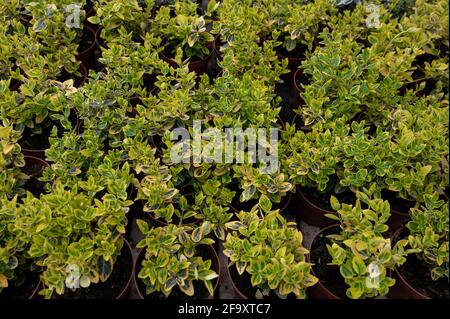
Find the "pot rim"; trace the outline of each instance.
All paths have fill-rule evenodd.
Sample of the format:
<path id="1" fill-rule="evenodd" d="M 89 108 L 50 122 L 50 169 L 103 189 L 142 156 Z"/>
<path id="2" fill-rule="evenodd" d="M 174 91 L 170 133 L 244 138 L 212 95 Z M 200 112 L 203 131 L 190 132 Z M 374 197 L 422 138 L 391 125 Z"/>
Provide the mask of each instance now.
<path id="1" fill-rule="evenodd" d="M 87 30 L 88 28 L 89 32 L 93 35 L 93 42 L 90 47 L 87 48 L 81 52 L 77 54 L 76 53 L 76 57 L 81 59 L 83 56 L 92 51 L 95 47 L 97 43 L 96 34 L 96 32 L 88 25 L 84 25 L 83 31 L 85 27 Z"/>
<path id="2" fill-rule="evenodd" d="M 299 194 L 304 201 L 309 205 L 315 209 L 319 211 L 323 214 L 334 214 L 334 212 L 332 211 L 326 210 L 319 207 L 310 201 L 304 193 L 302 192 L 301 187 L 302 186 L 297 186 L 297 189 Z"/>
<path id="3" fill-rule="evenodd" d="M 250 298 L 243 293 L 241 291 L 237 286 L 233 277 L 231 274 L 230 270 L 230 266 L 228 264 L 227 267 L 226 266 L 228 276 L 232 284 L 234 292 L 237 294 L 239 299 L 241 299 L 246 300 Z M 234 266 L 236 265 L 231 265 Z"/>
<path id="4" fill-rule="evenodd" d="M 86 68 L 83 64 L 80 64 L 80 70 L 82 77 L 82 79 L 78 87 L 82 87 L 86 82 L 88 76 L 88 72 Z"/>
<path id="5" fill-rule="evenodd" d="M 37 164 L 41 164 L 43 166 L 48 167 L 50 166 L 48 162 L 41 158 L 30 155 L 25 155 L 24 153 L 24 158 L 26 162 L 27 158 L 29 160 L 31 160 L 31 162 Z"/>
<path id="6" fill-rule="evenodd" d="M 301 72 L 302 73 L 303 73 L 303 69 L 299 68 L 295 71 L 293 80 L 294 82 L 294 86 L 298 94 L 300 94 L 301 90 L 298 86 L 297 84 L 297 80 Z"/>
<path id="7" fill-rule="evenodd" d="M 101 39 L 100 35 L 103 29 L 100 25 L 97 30 L 95 32 L 95 44 L 96 44 L 98 48 L 102 49 L 103 48 L 108 48 L 107 45 L 102 45 L 101 42 L 103 42 L 103 39 Z"/>

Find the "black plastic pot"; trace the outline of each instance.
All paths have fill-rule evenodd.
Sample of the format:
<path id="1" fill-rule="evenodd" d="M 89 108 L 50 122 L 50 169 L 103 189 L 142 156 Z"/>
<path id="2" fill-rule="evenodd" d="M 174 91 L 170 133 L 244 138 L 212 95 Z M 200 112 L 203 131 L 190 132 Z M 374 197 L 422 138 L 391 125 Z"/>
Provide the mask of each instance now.
<path id="1" fill-rule="evenodd" d="M 0 294 L 0 304 L 4 300 L 17 300 L 36 299 L 36 296 L 38 296 L 38 293 L 41 288 L 40 284 L 39 275 L 38 273 L 33 273 L 29 272 L 29 273 L 25 275 L 26 277 L 25 281 L 18 287 L 14 283 L 10 283 L 8 287 L 3 290 Z"/>
<path id="2" fill-rule="evenodd" d="M 325 214 L 332 214 L 335 212 L 325 210 L 319 207 L 312 203 L 302 191 L 300 187 L 297 187 L 297 192 L 295 193 L 299 195 L 297 196 L 298 208 L 298 220 L 306 223 L 310 225 L 319 227 L 323 228 L 329 226 L 333 224 L 333 220 L 325 216 Z"/>

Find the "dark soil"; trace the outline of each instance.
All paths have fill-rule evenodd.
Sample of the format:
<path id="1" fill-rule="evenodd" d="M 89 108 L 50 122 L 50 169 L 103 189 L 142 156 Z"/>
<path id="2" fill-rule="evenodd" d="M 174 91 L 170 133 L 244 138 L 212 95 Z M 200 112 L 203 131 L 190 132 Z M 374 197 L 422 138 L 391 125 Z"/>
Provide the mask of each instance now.
<path id="1" fill-rule="evenodd" d="M 60 296 L 56 294 L 53 295 L 53 299 L 116 299 L 126 286 L 131 275 L 133 266 L 131 253 L 126 244 L 124 243 L 120 256 L 118 256 L 113 268 L 113 270 L 110 276 L 106 282 L 100 282 L 97 284 L 92 284 L 87 288 L 81 288 L 74 291 L 67 289 L 64 294 Z"/>
<path id="2" fill-rule="evenodd" d="M 284 57 L 290 58 L 293 59 L 304 59 L 305 57 L 305 55 L 308 49 L 307 46 L 301 46 L 297 45 L 295 49 L 291 51 L 287 51 L 284 47 L 281 47 L 277 48 L 276 52 Z"/>
<path id="3" fill-rule="evenodd" d="M 302 85 L 305 86 L 309 84 L 309 79 L 307 75 L 303 73 L 300 73 L 295 80 L 297 82 L 295 82 L 297 86 L 300 90 L 302 89 Z"/>
<path id="4" fill-rule="evenodd" d="M 288 208 L 289 205 L 293 195 L 292 195 L 291 191 L 281 198 L 281 199 L 280 203 L 272 203 L 272 210 L 279 209 L 280 209 L 280 213 L 281 212 Z"/>
<path id="5" fill-rule="evenodd" d="M 25 274 L 25 277 L 23 283 L 16 285 L 12 284 L 7 288 L 3 290 L 0 294 L 0 300 L 5 299 L 29 299 L 34 291 L 37 287 L 39 283 L 39 274 L 37 273 L 30 272 Z"/>
<path id="6" fill-rule="evenodd" d="M 25 182 L 24 188 L 29 191 L 33 194 L 37 196 L 44 193 L 45 183 L 38 180 L 42 175 L 42 173 L 46 166 L 42 163 L 33 161 L 26 157 L 25 156 L 26 165 L 21 169 L 23 173 L 27 174 L 30 178 Z"/>
<path id="7" fill-rule="evenodd" d="M 409 284 L 415 289 L 421 293 L 433 299 L 449 299 L 449 284 L 446 278 L 442 278 L 436 281 L 432 280 L 429 269 L 414 255 L 410 255 L 407 259 L 406 263 L 398 269 L 400 273 Z"/>
<path id="8" fill-rule="evenodd" d="M 414 207 L 415 203 L 413 201 L 409 201 L 402 198 L 398 197 L 396 193 L 389 191 L 383 190 L 382 193 L 382 197 L 384 200 L 388 200 L 390 205 L 391 209 L 397 212 L 405 214 L 409 214 L 409 212 L 410 208 Z"/>
<path id="9" fill-rule="evenodd" d="M 147 92 L 153 92 L 151 91 L 155 89 L 155 82 L 157 81 L 157 77 L 156 74 L 147 74 L 147 73 L 143 75 L 143 82 Z"/>
<path id="10" fill-rule="evenodd" d="M 231 279 L 238 290 L 244 295 L 248 298 L 252 299 L 255 298 L 255 297 L 257 290 L 256 288 L 252 286 L 251 281 L 251 275 L 246 272 L 246 271 L 241 275 L 237 272 L 235 264 L 228 268 L 231 276 Z"/>
<path id="11" fill-rule="evenodd" d="M 326 247 L 326 244 L 331 244 L 331 240 L 325 237 L 339 230 L 335 228 L 331 228 L 324 231 L 317 237 L 313 243 L 310 254 L 311 260 L 313 264 L 313 271 L 315 276 L 319 278 L 320 283 L 337 296 L 341 298 L 346 298 L 346 291 L 348 287 L 340 273 L 338 266 L 332 266 L 327 264 L 332 262 L 332 259 Z"/>
<path id="12" fill-rule="evenodd" d="M 73 86 L 78 88 L 79 87 L 83 84 L 86 79 L 87 76 L 86 69 L 83 69 L 80 67 L 79 71 L 81 75 L 82 76 L 76 76 L 67 72 L 65 69 L 62 69 L 61 73 L 57 78 L 58 81 L 63 82 L 70 79 L 73 79 Z"/>
<path id="13" fill-rule="evenodd" d="M 356 196 L 354 192 L 348 191 L 342 192 L 344 193 L 337 194 L 331 191 L 329 191 L 322 193 L 318 191 L 314 188 L 304 187 L 302 191 L 306 198 L 315 205 L 325 210 L 329 211 L 333 211 L 330 202 L 330 198 L 332 194 L 338 199 L 340 203 L 354 204 L 356 200 Z"/>
<path id="14" fill-rule="evenodd" d="M 82 35 L 79 40 L 80 42 L 79 41 L 78 53 L 81 54 L 85 53 L 85 51 L 91 48 L 91 47 L 95 42 L 95 33 L 90 29 L 86 27 L 83 30 Z"/>
<path id="15" fill-rule="evenodd" d="M 44 151 L 50 147 L 49 138 L 51 134 L 53 127 L 56 126 L 57 128 L 57 137 L 61 138 L 66 131 L 58 121 L 53 122 L 47 118 L 40 126 L 41 130 L 40 133 L 33 133 L 31 129 L 27 127 L 23 130 L 22 134 L 22 138 L 18 142 L 25 154 L 27 150 L 32 151 Z M 75 112 L 72 110 L 68 118 L 71 123 L 73 128 L 77 125 L 78 119 Z"/>
<path id="16" fill-rule="evenodd" d="M 142 280 L 137 277 L 142 267 L 142 262 L 146 253 L 141 252 L 138 257 L 136 269 L 136 278 L 138 288 L 142 296 L 146 299 L 206 299 L 211 298 L 210 295 L 203 282 L 194 281 L 194 295 L 191 297 L 188 296 L 179 289 L 177 285 L 173 288 L 171 294 L 166 298 L 162 293 L 156 292 L 149 295 L 146 294 L 146 286 Z M 204 258 L 204 260 L 208 259 L 212 259 L 212 264 L 211 268 L 217 272 L 215 273 L 219 273 L 219 265 L 215 259 L 211 255 L 207 248 L 199 247 L 198 251 L 198 255 Z M 215 288 L 218 278 L 212 283 Z"/>
<path id="17" fill-rule="evenodd" d="M 86 13 L 86 17 L 89 17 L 95 14 L 94 7 L 94 5 L 92 1 L 91 0 L 87 0 L 86 3 L 86 4 L 83 9 L 84 9 Z"/>
<path id="18" fill-rule="evenodd" d="M 17 91 L 19 88 L 21 84 L 21 82 L 15 79 L 11 79 L 9 89 L 11 91 Z"/>
<path id="19" fill-rule="evenodd" d="M 50 144 L 48 139 L 50 134 L 51 129 L 44 129 L 44 131 L 48 131 L 48 133 L 38 134 L 31 134 L 30 130 L 26 129 L 25 130 L 21 139 L 18 144 L 23 148 L 21 149 L 38 150 L 44 150 L 49 148 Z"/>
<path id="20" fill-rule="evenodd" d="M 255 200 L 251 200 L 244 202 L 240 202 L 239 197 L 240 192 L 238 191 L 236 196 L 234 197 L 232 202 L 231 205 L 231 209 L 237 212 L 244 211 L 250 211 L 258 202 Z"/>

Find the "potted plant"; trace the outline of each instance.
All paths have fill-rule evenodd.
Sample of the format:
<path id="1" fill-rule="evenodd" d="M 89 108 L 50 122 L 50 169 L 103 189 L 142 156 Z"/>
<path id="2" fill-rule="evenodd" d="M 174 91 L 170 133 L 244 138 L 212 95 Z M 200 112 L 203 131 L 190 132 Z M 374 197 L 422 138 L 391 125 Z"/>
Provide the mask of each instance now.
<path id="1" fill-rule="evenodd" d="M 279 54 L 281 58 L 288 58 L 289 61 L 288 68 L 292 71 L 296 70 L 307 54 L 313 51 L 316 45 L 318 34 L 324 29 L 331 17 L 336 11 L 332 2 L 320 0 L 306 3 L 307 4 L 290 4 L 287 9 L 288 15 L 284 19 L 284 24 L 278 29 L 272 31 L 272 38 L 282 42 Z"/>
<path id="2" fill-rule="evenodd" d="M 295 223 L 288 222 L 276 211 L 271 211 L 271 202 L 265 195 L 254 208 L 249 212 L 242 211 L 237 214 L 238 220 L 230 222 L 226 225 L 231 231 L 227 235 L 224 245 L 224 253 L 229 259 L 229 272 L 236 292 L 240 298 L 285 298 L 289 297 L 306 298 L 305 289 L 317 283 L 318 279 L 311 274 L 311 265 L 306 258 L 308 252 L 302 245 L 303 236 L 301 232 L 297 230 Z"/>
<path id="3" fill-rule="evenodd" d="M 321 284 L 311 288 L 311 294 L 319 298 L 327 297 L 336 298 L 371 298 L 387 295 L 390 288 L 395 284 L 395 280 L 391 277 L 390 272 L 396 266 L 403 264 L 406 260 L 406 249 L 407 241 L 403 240 L 392 245 L 390 238 L 384 238 L 383 235 L 388 229 L 386 222 L 390 214 L 390 207 L 389 202 L 378 198 L 373 199 L 363 192 L 358 192 L 355 205 L 341 204 L 335 197 L 331 197 L 331 202 L 335 213 L 326 216 L 339 222 L 335 227 L 329 227 L 316 236 L 312 243 L 311 250 L 311 260 L 315 265 L 313 269 L 314 273 L 321 280 Z M 343 279 L 337 281 L 336 276 Z"/>
<path id="4" fill-rule="evenodd" d="M 15 231 L 14 226 L 19 197 L 17 194 L 12 198 L 8 198 L 2 193 L 0 201 L 0 299 L 21 299 L 32 298 L 35 294 L 38 287 L 39 279 L 39 274 L 37 270 L 32 268 L 32 263 L 26 252 L 28 247 L 25 240 Z"/>
<path id="5" fill-rule="evenodd" d="M 60 182 L 55 182 L 55 186 L 51 192 L 38 198 L 28 194 L 18 208 L 14 225 L 19 237 L 23 239 L 29 245 L 27 251 L 28 256 L 33 258 L 35 265 L 42 269 L 41 279 L 42 288 L 38 293 L 46 298 L 111 298 L 122 297 L 126 295 L 131 279 L 132 267 L 131 250 L 120 235 L 125 233 L 127 206 L 132 204 L 117 193 L 111 192 L 98 199 L 93 196 L 79 190 L 78 186 L 66 187 Z M 117 281 L 113 283 L 114 289 L 110 286 L 112 280 Z M 99 284 L 109 280 L 106 284 Z"/>
<path id="6" fill-rule="evenodd" d="M 407 240 L 410 248 L 415 254 L 410 255 L 404 264 L 396 268 L 393 275 L 398 283 L 390 292 L 390 296 L 394 298 L 412 298 L 417 299 L 440 298 L 448 298 L 448 217 L 448 203 L 438 199 L 439 195 L 436 193 L 425 195 L 425 204 L 417 208 L 412 208 L 410 212 L 411 220 L 405 225 L 407 226 L 397 232 L 392 240 Z"/>
<path id="7" fill-rule="evenodd" d="M 288 182 L 283 173 L 277 172 L 270 174 L 264 173 L 258 168 L 253 167 L 248 164 L 246 165 L 234 165 L 233 170 L 234 168 L 235 173 L 234 177 L 241 183 L 242 192 L 239 198 L 240 202 L 246 202 L 252 200 L 256 200 L 263 195 L 269 198 L 271 202 L 277 204 L 283 208 L 287 205 L 287 201 L 290 197 L 288 194 L 293 188 L 292 184 Z"/>
<path id="8" fill-rule="evenodd" d="M 215 6 L 209 6 L 204 16 L 197 13 L 198 5 L 190 1 L 178 1 L 171 5 L 161 6 L 156 13 L 155 17 L 151 22 L 151 29 L 155 34 L 163 39 L 163 43 L 164 49 L 161 57 L 173 67 L 177 67 L 180 65 L 174 59 L 177 54 L 177 50 L 181 49 L 183 53 L 182 60 L 190 59 L 189 67 L 191 71 L 196 71 L 201 74 L 205 72 L 207 65 L 212 53 L 212 44 L 214 40 L 214 36 L 207 30 L 207 25 L 212 13 L 216 8 Z"/>
<path id="9" fill-rule="evenodd" d="M 151 229 L 145 221 L 137 220 L 138 225 L 145 238 L 137 244 L 137 248 L 142 248 L 136 267 L 135 274 L 136 285 L 142 298 L 147 295 L 151 298 L 189 297 L 202 298 L 213 297 L 218 284 L 218 278 L 220 274 L 220 267 L 217 255 L 211 245 L 215 242 L 208 235 L 212 229 L 211 223 L 205 222 L 196 227 L 170 225 Z"/>
<path id="10" fill-rule="evenodd" d="M 147 26 L 146 22 L 150 17 L 150 10 L 152 9 L 154 1 L 144 1 L 150 5 L 144 11 L 139 2 L 140 1 L 134 0 L 130 1 L 126 0 L 116 1 L 115 3 L 105 0 L 95 1 L 95 15 L 87 18 L 87 21 L 95 25 L 100 25 L 99 32 L 97 33 L 102 39 L 97 39 L 97 43 L 105 41 L 106 45 L 116 37 L 121 29 L 127 32 L 132 32 L 135 40 L 139 40 L 141 35 L 143 35 Z"/>
<path id="11" fill-rule="evenodd" d="M 405 213 L 419 202 L 423 202 L 423 195 L 436 188 L 441 192 L 448 184 L 448 178 L 442 173 L 446 169 L 443 160 L 448 152 L 441 146 L 446 144 L 445 108 L 441 108 L 438 101 L 432 108 L 433 112 L 425 111 L 431 109 L 426 99 L 408 106 L 405 103 L 405 110 L 400 109 L 392 113 L 396 119 L 391 124 L 400 126 L 386 130 L 378 128 L 371 134 L 364 120 L 347 125 L 343 119 L 326 123 L 331 129 L 313 129 L 312 132 L 306 133 L 289 126 L 284 134 L 283 139 L 288 150 L 283 151 L 285 158 L 282 162 L 288 175 L 294 179 L 292 183 L 306 187 L 301 190 L 311 193 L 311 185 L 321 192 L 327 191 L 328 195 L 338 194 L 348 202 L 352 200 L 352 193 L 365 188 L 378 196 L 387 195 L 393 199 L 402 198 L 405 203 L 394 210 Z M 422 116 L 434 118 L 436 125 L 429 126 L 420 120 L 415 122 L 413 112 Z M 317 210 L 305 200 L 301 199 L 317 216 L 326 214 L 323 209 L 330 211 L 329 205 Z M 430 137 L 429 132 L 441 142 L 435 143 Z M 318 217 L 317 223 L 325 222 L 323 218 Z M 317 195 L 320 202 L 321 195 Z"/>

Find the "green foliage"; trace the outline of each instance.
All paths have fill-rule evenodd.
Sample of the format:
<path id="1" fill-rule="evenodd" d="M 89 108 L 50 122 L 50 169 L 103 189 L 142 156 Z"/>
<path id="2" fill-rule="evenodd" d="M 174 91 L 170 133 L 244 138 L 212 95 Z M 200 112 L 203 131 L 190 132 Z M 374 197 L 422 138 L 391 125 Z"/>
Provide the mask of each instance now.
<path id="1" fill-rule="evenodd" d="M 206 249 L 204 245 L 211 245 L 215 241 L 208 237 L 212 229 L 212 224 L 206 221 L 197 227 L 169 225 L 170 226 L 149 229 L 148 224 L 142 220 L 138 220 L 138 225 L 145 238 L 137 244 L 137 248 L 141 248 L 145 249 L 145 258 L 142 262 L 142 267 L 137 277 L 142 279 L 146 287 L 146 293 L 151 294 L 156 292 L 161 293 L 166 297 L 170 296 L 175 286 L 178 287 L 182 292 L 188 296 L 194 296 L 194 283 L 203 283 L 212 297 L 214 290 L 213 282 L 218 276 L 215 270 L 211 269 L 212 265 L 212 260 L 200 255 L 199 250 Z"/>
<path id="2" fill-rule="evenodd" d="M 21 137 L 20 133 L 12 128 L 12 127 L 6 119 L 1 126 L 0 124 L 0 197 L 12 198 L 16 194 L 22 194 L 25 192 L 21 187 L 29 177 L 21 171 L 21 168 L 25 166 L 25 162 L 23 154 L 21 152 L 21 148 L 18 142 Z"/>
<path id="3" fill-rule="evenodd" d="M 327 244 L 328 251 L 332 258 L 332 264 L 339 267 L 340 273 L 349 287 L 346 292 L 347 296 L 352 299 L 369 298 L 386 295 L 395 283 L 394 279 L 390 277 L 389 271 L 402 264 L 406 261 L 405 257 L 407 253 L 404 248 L 407 244 L 406 240 L 398 241 L 393 247 L 390 239 L 386 239 L 382 236 L 388 229 L 386 222 L 390 215 L 390 203 L 381 199 L 372 199 L 366 193 L 358 192 L 355 205 L 340 204 L 335 197 L 331 197 L 331 203 L 336 213 L 327 216 L 340 222 L 340 233 L 327 236 L 333 241 L 331 245 Z"/>
<path id="4" fill-rule="evenodd" d="M 240 276 L 245 272 L 251 276 L 251 283 L 258 291 L 256 297 L 268 296 L 271 291 L 281 298 L 285 298 L 292 293 L 298 298 L 306 298 L 305 289 L 317 283 L 318 279 L 311 274 L 311 264 L 306 261 L 307 250 L 302 246 L 303 236 L 296 228 L 295 223 L 288 222 L 276 211 L 268 211 L 261 217 L 259 206 L 255 206 L 250 212 L 240 212 L 237 216 L 239 220 L 230 222 L 226 225 L 231 231 L 227 236 L 224 245 L 224 253 L 229 259 L 229 267 L 235 266 Z M 261 209 L 266 209 L 270 207 L 261 207 Z"/>
<path id="5" fill-rule="evenodd" d="M 95 198 L 84 193 L 76 186 L 66 187 L 58 181 L 51 193 L 43 195 L 39 199 L 29 194 L 23 199 L 23 203 L 18 206 L 15 214 L 14 231 L 28 246 L 28 255 L 33 259 L 35 264 L 44 270 L 40 276 L 45 288 L 39 293 L 47 298 L 51 297 L 53 293 L 63 294 L 66 288 L 73 289 L 79 288 L 78 283 L 84 288 L 94 283 L 107 280 L 113 268 L 114 263 L 122 248 L 123 241 L 120 235 L 125 233 L 125 227 L 127 223 L 126 214 L 128 207 L 132 202 L 122 199 L 113 193 L 104 195 L 100 198 Z"/>
<path id="6" fill-rule="evenodd" d="M 149 25 L 153 33 L 167 41 L 164 45 L 167 52 L 170 52 L 170 58 L 175 57 L 177 49 L 181 49 L 184 53 L 183 58 L 190 58 L 195 60 L 202 59 L 211 53 L 211 49 L 206 46 L 214 40 L 214 36 L 207 30 L 207 24 L 211 22 L 211 12 L 207 12 L 206 15 L 199 15 L 197 12 L 198 7 L 197 3 L 187 0 L 177 1 L 172 5 L 161 6 Z M 212 7 L 209 9 L 213 10 L 216 8 Z"/>
<path id="7" fill-rule="evenodd" d="M 143 8 L 140 5 L 138 0 L 121 0 L 112 2 L 105 0 L 100 0 L 95 2 L 96 15 L 88 18 L 88 21 L 95 24 L 99 24 L 104 28 L 101 32 L 101 37 L 107 42 L 112 41 L 117 36 L 117 32 L 123 27 L 126 31 L 134 33 L 137 38 L 142 34 L 146 27 L 146 21 L 150 15 L 150 11 L 153 6 L 154 0 L 146 0 L 147 8 L 144 12 Z"/>
<path id="8" fill-rule="evenodd" d="M 332 1 L 322 0 L 315 0 L 317 1 L 307 3 L 303 5 L 291 5 L 286 9 L 289 13 L 284 29 L 277 31 L 281 33 L 280 38 L 284 35 L 283 46 L 287 51 L 292 51 L 299 47 L 307 48 L 308 51 L 312 51 L 314 41 L 319 33 L 320 29 L 324 27 L 335 13 L 336 10 Z"/>
<path id="9" fill-rule="evenodd" d="M 11 200 L 2 195 L 0 202 L 0 295 L 4 288 L 7 288 L 13 285 L 20 285 L 23 281 L 23 272 L 28 270 L 30 270 L 30 263 L 26 261 L 26 249 L 25 240 L 17 235 L 17 234 L 14 230 L 14 225 L 16 216 L 18 195 L 16 195 Z"/>
<path id="10" fill-rule="evenodd" d="M 416 251 L 417 255 L 430 270 L 431 279 L 436 280 L 449 277 L 448 263 L 449 259 L 449 251 L 448 234 L 449 230 L 448 221 L 448 203 L 438 199 L 438 193 L 425 195 L 425 204 L 418 208 L 412 208 L 410 213 L 411 217 L 411 221 L 406 225 L 409 231 L 409 235 L 407 239 L 412 249 Z"/>

